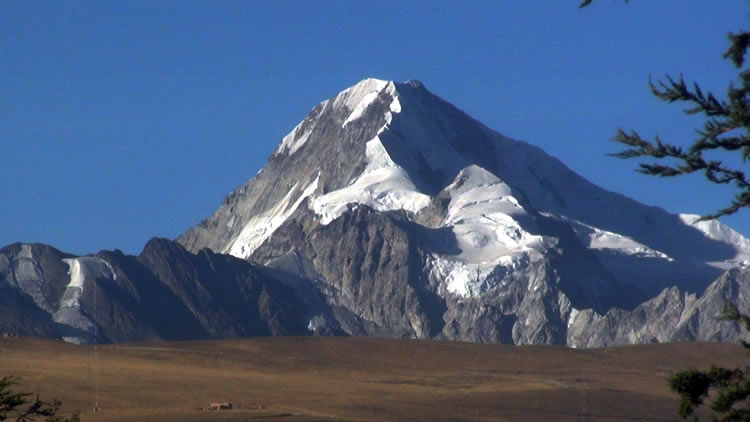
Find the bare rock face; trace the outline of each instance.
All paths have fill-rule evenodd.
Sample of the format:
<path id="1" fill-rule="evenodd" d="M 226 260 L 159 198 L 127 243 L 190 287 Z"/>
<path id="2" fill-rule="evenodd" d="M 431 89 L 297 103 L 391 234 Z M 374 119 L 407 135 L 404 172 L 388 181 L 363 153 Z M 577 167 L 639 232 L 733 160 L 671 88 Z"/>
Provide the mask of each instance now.
<path id="1" fill-rule="evenodd" d="M 33 301 L 27 296 L 8 286 L 0 286 L 0 334 L 19 335 L 25 335 L 41 337 L 55 337 L 55 325 L 50 319 L 48 314 L 37 308 Z"/>
<path id="2" fill-rule="evenodd" d="M 305 265 L 285 269 L 300 277 L 311 278 L 331 306 L 346 309 L 345 318 L 335 324 L 351 335 L 385 335 L 399 337 L 429 338 L 439 333 L 443 325 L 442 314 L 444 307 L 443 299 L 430 289 L 422 272 L 423 260 L 408 222 L 402 222 L 365 207 L 358 207 L 326 226 L 318 224 L 310 211 L 302 209 L 278 230 L 279 235 L 259 248 L 253 258 L 267 262 L 273 267 L 284 268 L 283 263 L 293 254 L 305 259 Z"/>
<path id="3" fill-rule="evenodd" d="M 118 251 L 104 251 L 92 256 L 74 257 L 43 245 L 13 245 L 0 250 L 0 288 L 3 292 L 0 310 L 0 331 L 26 335 L 57 337 L 76 343 L 94 343 L 221 338 L 275 335 L 306 335 L 305 307 L 292 289 L 262 273 L 245 261 L 205 250 L 196 255 L 187 252 L 180 244 L 164 239 L 152 239 L 139 256 L 127 256 Z"/>
<path id="4" fill-rule="evenodd" d="M 700 296 L 682 291 L 675 287 L 666 289 L 656 297 L 645 302 L 630 312 L 616 309 L 601 315 L 590 309 L 575 313 L 571 318 L 568 333 L 568 345 L 575 347 L 603 347 L 615 345 L 694 340 L 711 341 L 727 341 L 734 342 L 746 336 L 738 323 L 718 319 L 729 302 L 743 310 L 750 309 L 750 268 L 736 268 L 728 271 L 710 285 Z"/>

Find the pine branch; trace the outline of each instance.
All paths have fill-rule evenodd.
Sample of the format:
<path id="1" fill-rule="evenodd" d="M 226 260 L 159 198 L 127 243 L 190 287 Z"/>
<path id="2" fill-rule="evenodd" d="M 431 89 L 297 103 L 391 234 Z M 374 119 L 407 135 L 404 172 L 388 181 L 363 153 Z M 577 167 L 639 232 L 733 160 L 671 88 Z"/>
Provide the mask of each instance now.
<path id="1" fill-rule="evenodd" d="M 652 93 L 659 98 L 670 103 L 678 101 L 691 102 L 695 104 L 695 107 L 684 110 L 689 114 L 695 114 L 701 112 L 709 116 L 728 116 L 728 111 L 726 104 L 716 98 L 712 93 L 704 94 L 697 83 L 693 83 L 693 90 L 690 89 L 681 74 L 679 80 L 674 80 L 671 76 L 665 75 L 666 82 L 659 80 L 655 85 L 649 76 L 649 86 Z"/>
<path id="2" fill-rule="evenodd" d="M 734 64 L 738 68 L 744 64 L 744 59 L 747 49 L 750 44 L 750 32 L 743 32 L 736 34 L 731 33 L 727 34 L 730 41 L 730 46 L 723 56 L 725 58 L 729 58 Z M 589 0 L 587 4 L 591 2 L 591 0 Z"/>
<path id="3" fill-rule="evenodd" d="M 56 416 L 62 403 L 56 399 L 49 402 L 42 401 L 38 393 L 34 401 L 30 402 L 27 398 L 32 394 L 14 392 L 12 388 L 19 383 L 18 378 L 11 376 L 0 378 L 0 421 L 12 420 L 16 422 L 31 422 L 35 421 L 37 417 L 42 417 L 51 422 L 71 422 L 79 420 L 78 415 L 74 415 L 72 420 Z M 13 420 L 8 418 L 11 412 L 15 415 Z"/>
<path id="4" fill-rule="evenodd" d="M 645 140 L 635 131 L 628 132 L 618 129 L 613 141 L 632 147 L 610 155 L 618 158 L 649 157 L 660 159 L 668 158 L 676 160 L 677 164 L 640 163 L 636 171 L 644 174 L 662 177 L 672 177 L 702 171 L 710 182 L 718 184 L 733 184 L 740 190 L 732 200 L 730 206 L 724 208 L 715 213 L 703 216 L 702 220 L 715 218 L 733 213 L 746 206 L 750 206 L 750 181 L 743 171 L 727 167 L 721 161 L 704 159 L 703 153 L 710 150 L 742 151 L 743 157 L 750 156 L 750 138 L 744 134 L 736 136 L 719 137 L 727 132 L 744 127 L 736 123 L 713 118 L 706 122 L 703 130 L 698 132 L 700 136 L 687 151 L 678 146 L 662 142 L 658 136 L 652 141 Z M 706 107 L 712 107 L 714 115 L 728 112 L 724 105 L 714 99 L 712 95 L 707 96 L 697 87 L 694 92 L 689 90 L 683 80 L 677 81 L 669 79 L 671 87 L 664 88 L 672 92 L 657 91 L 663 99 L 675 99 L 680 98 L 695 102 Z"/>

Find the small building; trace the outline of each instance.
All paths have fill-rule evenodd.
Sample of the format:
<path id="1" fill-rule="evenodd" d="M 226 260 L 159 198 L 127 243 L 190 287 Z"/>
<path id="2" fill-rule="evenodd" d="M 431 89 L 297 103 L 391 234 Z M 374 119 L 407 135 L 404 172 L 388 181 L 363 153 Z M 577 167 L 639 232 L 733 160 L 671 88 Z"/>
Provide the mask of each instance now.
<path id="1" fill-rule="evenodd" d="M 210 402 L 209 410 L 228 410 L 233 408 L 233 406 L 231 402 L 212 402 L 211 404 Z"/>

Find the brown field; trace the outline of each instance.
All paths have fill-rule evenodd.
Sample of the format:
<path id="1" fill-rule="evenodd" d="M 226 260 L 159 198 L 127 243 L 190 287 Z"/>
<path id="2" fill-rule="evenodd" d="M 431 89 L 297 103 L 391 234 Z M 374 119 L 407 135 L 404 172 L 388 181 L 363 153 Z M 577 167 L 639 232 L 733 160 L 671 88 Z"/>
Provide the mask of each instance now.
<path id="1" fill-rule="evenodd" d="M 250 421 L 259 420 L 300 421 L 605 421 L 676 421 L 676 397 L 667 388 L 665 378 L 673 371 L 688 367 L 705 368 L 712 363 L 734 367 L 750 364 L 750 358 L 739 345 L 710 343 L 682 343 L 585 350 L 546 346 L 521 347 L 450 342 L 347 338 L 266 338 L 224 341 L 93 346 L 76 346 L 55 341 L 21 338 L 0 339 L 0 374 L 22 376 L 22 390 L 40 393 L 41 397 L 62 399 L 64 412 L 80 411 L 83 421 Z M 220 411 L 203 410 L 213 401 L 232 401 L 236 409 Z M 92 412 L 98 400 L 99 412 Z"/>

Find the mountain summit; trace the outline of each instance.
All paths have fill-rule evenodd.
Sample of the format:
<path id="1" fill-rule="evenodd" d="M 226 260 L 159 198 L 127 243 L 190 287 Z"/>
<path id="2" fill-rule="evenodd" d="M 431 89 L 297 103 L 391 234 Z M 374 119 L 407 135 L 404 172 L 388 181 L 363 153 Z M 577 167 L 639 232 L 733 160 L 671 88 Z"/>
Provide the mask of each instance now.
<path id="1" fill-rule="evenodd" d="M 719 222 L 697 223 L 695 216 L 677 215 L 645 205 L 592 184 L 537 147 L 502 136 L 430 92 L 418 81 L 399 83 L 367 78 L 316 106 L 283 140 L 257 175 L 228 195 L 218 210 L 177 240 L 192 252 L 205 248 L 239 257 L 310 283 L 308 288 L 322 292 L 335 311 L 318 318 L 351 334 L 378 334 L 521 343 L 540 342 L 566 343 L 567 327 L 580 309 L 591 309 L 597 316 L 615 308 L 627 310 L 673 286 L 697 295 L 725 271 L 748 262 L 750 241 Z"/>

